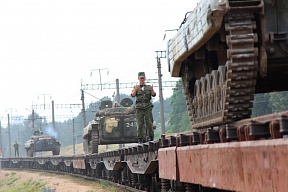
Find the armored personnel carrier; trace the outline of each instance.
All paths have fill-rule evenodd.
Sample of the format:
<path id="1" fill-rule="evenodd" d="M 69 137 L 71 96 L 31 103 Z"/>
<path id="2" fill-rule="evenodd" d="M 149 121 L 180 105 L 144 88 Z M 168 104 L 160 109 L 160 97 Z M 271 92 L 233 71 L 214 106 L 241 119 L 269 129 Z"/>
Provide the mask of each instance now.
<path id="1" fill-rule="evenodd" d="M 57 142 L 55 138 L 54 137 L 50 135 L 46 135 L 41 131 L 34 131 L 33 136 L 32 134 L 31 139 L 25 142 L 24 146 L 26 150 L 28 158 L 29 157 L 33 157 L 34 152 L 51 151 L 52 151 L 53 155 L 59 155 L 60 153 L 60 142 Z"/>
<path id="2" fill-rule="evenodd" d="M 193 11 L 188 13 L 181 25 L 175 37 L 168 41 L 167 55 L 169 68 L 172 77 L 182 77 L 185 98 L 192 128 L 198 129 L 221 125 L 238 120 L 250 117 L 252 105 L 255 93 L 262 93 L 276 91 L 284 91 L 288 90 L 288 42 L 288 0 L 201 0 Z"/>
<path id="3" fill-rule="evenodd" d="M 119 105 L 116 101 L 112 107 L 112 101 L 106 100 L 101 102 L 100 111 L 96 112 L 95 119 L 89 122 L 87 126 L 83 129 L 84 149 L 85 152 L 90 154 L 94 153 L 98 153 L 98 145 L 115 144 L 135 143 L 138 142 L 136 121 L 135 108 L 136 107 L 132 106 L 133 102 L 130 98 L 124 98 Z"/>

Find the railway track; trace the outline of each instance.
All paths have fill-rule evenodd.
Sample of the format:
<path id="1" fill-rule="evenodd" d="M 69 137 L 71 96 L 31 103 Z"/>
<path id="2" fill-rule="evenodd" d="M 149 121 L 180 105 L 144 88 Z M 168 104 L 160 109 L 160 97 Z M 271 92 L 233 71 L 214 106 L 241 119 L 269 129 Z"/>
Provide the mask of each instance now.
<path id="1" fill-rule="evenodd" d="M 281 178 L 285 175 L 287 170 L 286 159 L 288 155 L 288 139 L 286 139 L 288 131 L 288 111 L 284 112 L 276 113 L 260 117 L 247 119 L 228 124 L 223 129 L 210 129 L 203 133 L 200 133 L 191 131 L 180 133 L 162 135 L 161 139 L 129 147 L 97 154 L 88 155 L 35 157 L 3 158 L 1 163 L 3 168 L 42 170 L 51 172 L 78 176 L 86 179 L 97 180 L 106 180 L 121 186 L 130 191 L 148 191 L 152 192 L 159 191 L 163 192 L 174 191 L 198 192 L 209 191 L 287 191 L 288 187 L 287 182 L 283 182 Z"/>

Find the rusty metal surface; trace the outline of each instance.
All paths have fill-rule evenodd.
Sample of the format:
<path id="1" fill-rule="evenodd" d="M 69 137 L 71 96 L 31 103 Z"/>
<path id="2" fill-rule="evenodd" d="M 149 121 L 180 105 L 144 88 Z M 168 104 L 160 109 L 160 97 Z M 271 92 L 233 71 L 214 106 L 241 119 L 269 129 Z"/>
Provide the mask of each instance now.
<path id="1" fill-rule="evenodd" d="M 165 179 L 174 180 L 178 180 L 177 170 L 176 165 L 176 147 L 171 147 L 167 148 L 163 148 L 159 149 L 158 153 L 159 169 L 159 177 Z"/>
<path id="2" fill-rule="evenodd" d="M 273 140 L 265 140 L 238 142 L 224 143 L 208 145 L 202 145 L 179 147 L 178 148 L 174 147 L 164 148 L 159 150 L 159 178 L 174 180 L 179 178 L 179 181 L 184 182 L 198 184 L 208 187 L 236 191 L 261 191 L 265 192 L 288 191 L 288 185 L 287 181 L 288 173 L 288 164 L 287 160 L 288 154 L 288 139 L 277 139 Z"/>
<path id="3" fill-rule="evenodd" d="M 283 116 L 287 116 L 288 118 L 288 111 L 284 111 L 284 112 L 275 113 L 271 114 L 258 117 L 246 119 L 244 120 L 238 121 L 234 123 L 231 124 L 235 126 L 236 127 L 238 127 L 242 125 L 246 125 L 250 124 L 251 121 L 253 121 L 261 123 L 266 123 L 271 121 L 276 120 L 281 117 Z"/>
<path id="4" fill-rule="evenodd" d="M 223 189 L 239 191 L 244 188 L 243 183 L 239 186 L 239 181 L 243 180 L 243 176 L 241 173 L 241 161 L 239 147 L 239 143 L 232 143 L 233 145 L 229 145 L 230 143 L 222 143 L 224 144 L 204 145 L 181 147 L 177 148 L 177 158 L 179 170 L 179 180 L 182 182 L 200 184 L 204 186 Z"/>
<path id="5" fill-rule="evenodd" d="M 244 141 L 264 139 L 273 138 L 271 139 L 283 138 L 287 137 L 288 133 L 288 110 L 283 112 L 275 113 L 259 117 L 242 120 L 233 123 L 227 124 L 223 127 L 217 128 L 213 130 L 211 129 L 193 130 L 180 133 L 174 133 L 166 134 L 161 136 L 162 142 L 165 140 L 167 144 L 166 147 L 175 145 L 169 145 L 172 143 L 171 139 L 176 140 L 176 146 L 178 147 L 188 145 L 217 143 L 221 142 L 221 143 L 229 141 Z M 186 141 L 188 138 L 188 143 Z"/>

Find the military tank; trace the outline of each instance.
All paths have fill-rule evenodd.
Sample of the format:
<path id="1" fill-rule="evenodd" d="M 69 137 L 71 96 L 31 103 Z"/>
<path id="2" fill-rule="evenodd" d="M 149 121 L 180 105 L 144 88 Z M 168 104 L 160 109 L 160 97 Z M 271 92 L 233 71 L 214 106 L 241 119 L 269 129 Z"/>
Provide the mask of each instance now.
<path id="1" fill-rule="evenodd" d="M 116 101 L 113 105 L 111 100 L 106 100 L 102 101 L 100 107 L 100 111 L 96 112 L 95 119 L 89 122 L 87 126 L 83 130 L 83 139 L 84 151 L 90 154 L 94 153 L 98 153 L 98 145 L 117 144 L 134 143 L 138 142 L 137 134 L 137 130 L 135 110 L 135 106 L 132 106 L 133 102 L 130 98 L 124 98 L 119 105 Z"/>
<path id="2" fill-rule="evenodd" d="M 284 91 L 288 90 L 288 38 L 287 34 L 288 28 L 288 0 L 201 0 L 193 11 L 187 13 L 176 35 L 168 41 L 167 52 L 168 65 L 170 73 L 172 77 L 182 77 L 184 93 L 191 126 L 199 130 L 215 126 L 219 126 L 242 119 L 250 117 L 255 92 L 256 93 L 263 93 L 275 91 Z"/>
<path id="3" fill-rule="evenodd" d="M 32 134 L 31 139 L 25 142 L 24 146 L 26 150 L 28 158 L 29 157 L 33 157 L 34 152 L 51 151 L 53 155 L 59 155 L 60 153 L 60 147 L 61 145 L 59 141 L 58 143 L 54 137 L 55 136 L 43 134 L 43 132 L 41 131 L 34 131 L 33 136 Z"/>

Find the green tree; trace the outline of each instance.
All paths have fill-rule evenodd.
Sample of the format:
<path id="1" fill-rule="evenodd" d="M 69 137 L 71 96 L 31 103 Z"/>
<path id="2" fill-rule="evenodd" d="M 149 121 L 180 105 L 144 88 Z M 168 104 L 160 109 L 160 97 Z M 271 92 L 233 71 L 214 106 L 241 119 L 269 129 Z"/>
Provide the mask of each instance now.
<path id="1" fill-rule="evenodd" d="M 189 121 L 187 109 L 185 98 L 183 93 L 182 84 L 182 80 L 180 79 L 177 83 L 176 85 L 177 89 L 174 89 L 173 94 L 171 97 L 171 99 L 170 103 L 172 107 L 172 109 L 169 115 L 170 117 L 169 123 L 171 128 L 171 131 L 168 130 L 168 132 L 177 133 L 183 131 L 191 130 L 191 128 L 189 124 Z"/>
<path id="2" fill-rule="evenodd" d="M 160 103 L 158 99 L 157 101 L 153 102 L 152 102 L 154 107 L 153 108 L 152 110 L 153 114 L 154 121 L 158 124 L 159 123 L 161 123 L 160 108 Z M 164 116 L 165 122 L 169 120 L 169 114 L 171 110 L 170 100 L 172 99 L 169 98 L 167 98 L 163 100 L 164 110 Z"/>
<path id="3" fill-rule="evenodd" d="M 190 125 L 189 118 L 187 110 L 186 112 L 183 112 L 181 118 L 179 132 L 182 132 L 187 131 L 192 129 Z"/>
<path id="4" fill-rule="evenodd" d="M 153 118 L 156 124 L 156 130 L 154 130 L 154 139 L 159 139 L 161 135 L 161 121 L 160 108 L 160 104 L 159 99 L 158 101 L 152 102 L 154 106 L 152 110 Z M 171 99 L 169 98 L 165 98 L 163 102 L 164 108 L 164 118 L 165 122 L 167 122 L 168 122 L 169 118 L 169 114 L 171 110 L 171 106 L 170 103 Z M 169 129 L 169 125 L 167 125 L 167 123 L 165 123 L 165 129 L 167 130 Z"/>
<path id="5" fill-rule="evenodd" d="M 284 92 L 274 92 L 270 93 L 270 102 L 272 106 L 272 112 L 281 112 L 287 110 L 288 110 L 288 92 L 286 91 L 282 91 Z"/>
<path id="6" fill-rule="evenodd" d="M 270 100 L 270 93 L 265 93 L 263 94 L 255 94 L 253 103 L 252 116 L 252 117 L 256 117 L 269 114 L 272 113 L 272 106 Z"/>

